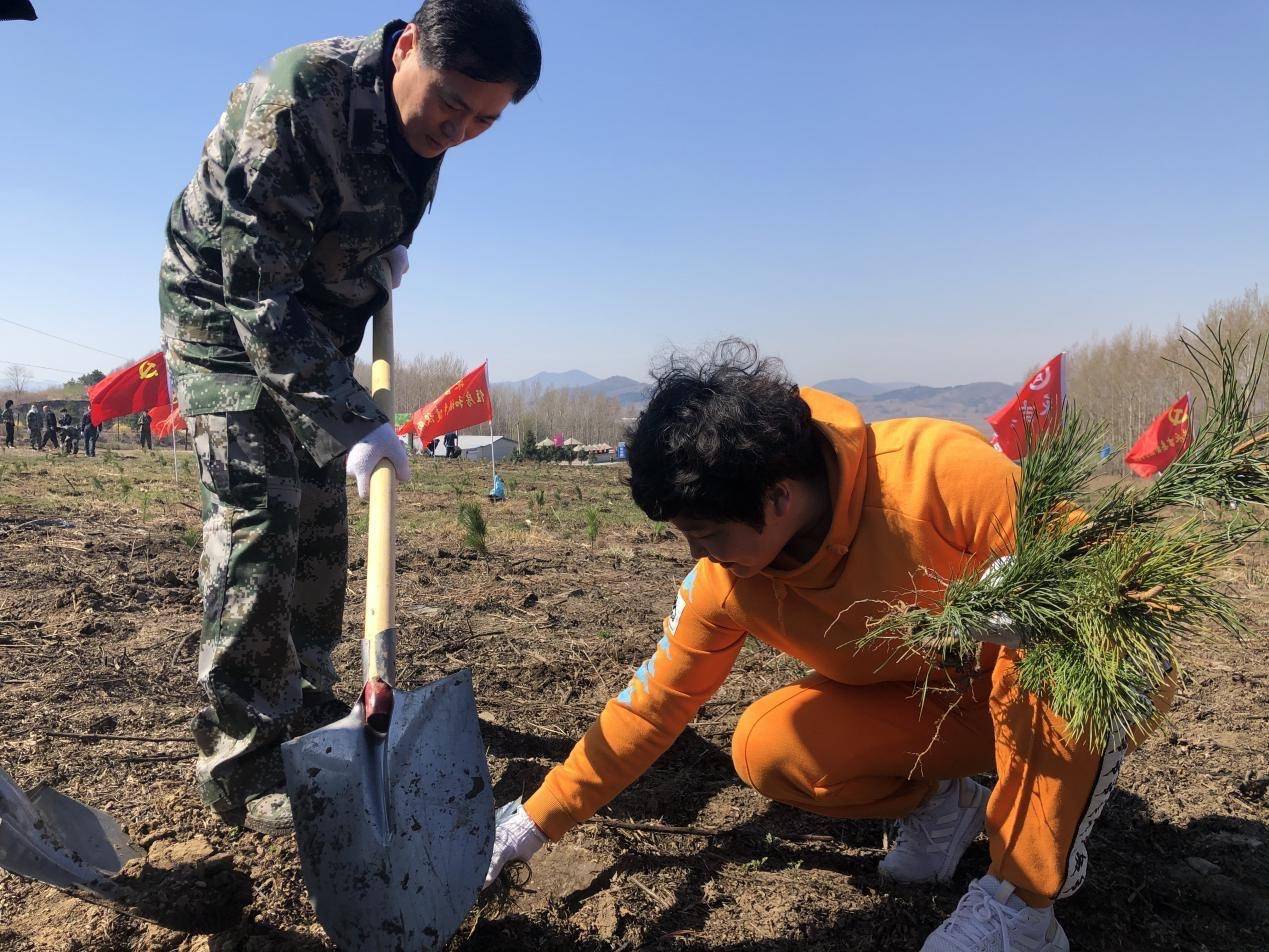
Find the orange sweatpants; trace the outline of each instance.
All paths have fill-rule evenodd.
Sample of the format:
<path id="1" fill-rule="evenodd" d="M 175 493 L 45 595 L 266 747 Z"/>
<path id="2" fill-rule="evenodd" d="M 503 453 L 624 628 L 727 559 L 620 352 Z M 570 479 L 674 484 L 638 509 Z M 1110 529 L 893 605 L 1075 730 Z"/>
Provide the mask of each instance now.
<path id="1" fill-rule="evenodd" d="M 1041 701 L 1017 688 L 1014 652 L 1002 649 L 991 671 L 981 674 L 963 694 L 932 692 L 923 701 L 910 682 L 851 686 L 815 674 L 758 700 L 743 713 L 733 737 L 733 759 L 740 778 L 768 798 L 830 817 L 900 819 L 921 804 L 940 781 L 994 770 L 999 777 L 986 808 L 992 874 L 1015 885 L 1020 896 L 1037 907 L 1073 893 L 1083 881 L 1087 867 L 1086 840 L 1116 780 L 1127 745 L 1098 752 L 1068 741 L 1063 724 Z M 1164 711 L 1174 689 L 1158 700 Z"/>

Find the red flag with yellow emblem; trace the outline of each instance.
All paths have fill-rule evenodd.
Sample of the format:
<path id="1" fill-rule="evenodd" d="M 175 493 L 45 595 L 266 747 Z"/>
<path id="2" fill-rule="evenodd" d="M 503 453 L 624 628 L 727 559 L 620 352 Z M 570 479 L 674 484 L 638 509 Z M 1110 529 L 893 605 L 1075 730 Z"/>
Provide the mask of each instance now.
<path id="1" fill-rule="evenodd" d="M 1146 478 L 1163 471 L 1191 444 L 1190 415 L 1189 411 L 1190 397 L 1187 393 L 1156 417 L 1125 455 L 1124 460 L 1129 469 L 1138 476 Z"/>
<path id="2" fill-rule="evenodd" d="M 412 429 L 424 444 L 441 435 L 492 420 L 493 410 L 487 375 L 487 361 L 468 373 L 435 400 L 415 411 L 410 420 L 398 429 L 398 435 L 407 435 Z"/>
<path id="3" fill-rule="evenodd" d="M 148 410 L 170 402 L 164 353 L 159 351 L 142 359 L 135 364 L 112 373 L 87 390 L 93 424 L 99 426 L 104 422 L 119 417 Z"/>

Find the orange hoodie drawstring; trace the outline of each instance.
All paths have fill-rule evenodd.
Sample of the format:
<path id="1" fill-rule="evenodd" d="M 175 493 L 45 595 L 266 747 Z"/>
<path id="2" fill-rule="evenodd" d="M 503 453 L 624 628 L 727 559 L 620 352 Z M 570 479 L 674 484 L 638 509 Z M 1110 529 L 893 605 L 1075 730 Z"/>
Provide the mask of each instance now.
<path id="1" fill-rule="evenodd" d="M 784 619 L 784 605 L 787 592 L 787 587 L 785 583 L 776 579 L 772 579 L 771 581 L 776 601 L 776 616 L 777 624 L 781 633 L 787 637 L 788 633 Z"/>

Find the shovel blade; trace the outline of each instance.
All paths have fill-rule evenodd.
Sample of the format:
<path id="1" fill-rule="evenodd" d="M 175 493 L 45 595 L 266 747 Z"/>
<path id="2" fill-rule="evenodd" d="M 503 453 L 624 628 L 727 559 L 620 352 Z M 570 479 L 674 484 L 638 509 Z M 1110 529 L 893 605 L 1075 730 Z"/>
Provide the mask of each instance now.
<path id="1" fill-rule="evenodd" d="M 116 891 L 108 880 L 127 862 L 142 855 L 132 844 L 112 817 L 44 785 L 37 786 L 28 797 L 7 773 L 0 769 L 0 866 L 8 871 L 64 889 L 85 889 L 104 898 L 112 899 Z"/>
<path id="2" fill-rule="evenodd" d="M 478 896 L 492 851 L 493 799 L 469 671 L 463 670 L 411 692 L 394 691 L 393 714 L 386 737 L 378 738 L 366 730 L 360 701 L 346 718 L 284 744 L 282 750 L 303 876 L 319 921 L 341 949 L 364 952 L 407 952 L 442 947 L 461 923 Z"/>

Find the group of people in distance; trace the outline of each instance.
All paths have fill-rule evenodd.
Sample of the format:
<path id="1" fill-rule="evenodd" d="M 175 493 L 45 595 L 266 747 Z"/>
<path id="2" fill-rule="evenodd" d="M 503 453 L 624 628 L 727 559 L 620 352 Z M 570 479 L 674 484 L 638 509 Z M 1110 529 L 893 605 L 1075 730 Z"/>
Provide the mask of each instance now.
<path id="1" fill-rule="evenodd" d="M 82 438 L 85 457 L 96 457 L 97 442 L 104 427 L 93 422 L 91 411 L 86 408 L 76 422 L 70 407 L 62 406 L 60 415 L 48 405 L 42 406 L 32 403 L 24 416 L 30 447 L 40 451 L 50 446 L 54 452 L 60 450 L 66 455 L 78 455 Z M 15 450 L 18 417 L 14 399 L 7 399 L 0 414 L 0 423 L 3 427 L 3 448 Z M 137 443 L 143 449 L 153 449 L 151 416 L 148 412 L 142 412 L 134 418 Z"/>
<path id="2" fill-rule="evenodd" d="M 1017 468 L 968 426 L 922 418 L 867 424 L 850 401 L 794 385 L 779 363 L 732 339 L 700 358 L 675 357 L 654 371 L 655 389 L 628 438 L 632 498 L 650 517 L 675 526 L 693 559 L 644 662 L 579 743 L 527 799 L 500 810 L 488 881 L 587 820 L 648 769 L 724 682 L 747 638 L 755 638 L 805 663 L 811 675 L 752 702 L 739 719 L 730 747 L 739 779 L 767 798 L 827 817 L 898 821 L 898 832 L 877 873 L 897 884 L 950 881 L 971 841 L 986 833 L 991 862 L 924 944 L 926 950 L 1061 952 L 1070 947 L 1052 904 L 1075 891 L 1087 875 L 1087 840 L 1132 739 L 1090 747 L 1074 743 L 1045 702 L 1017 686 L 1018 649 L 983 640 L 977 663 L 960 668 L 861 644 L 870 604 L 937 599 L 946 580 L 1011 552 Z M 198 676 L 208 702 L 194 720 L 199 795 L 227 821 L 270 833 L 292 828 L 279 747 L 302 724 L 324 723 L 345 712 L 330 654 L 341 637 L 347 573 L 346 478 L 362 486 L 384 459 L 406 480 L 410 461 L 391 424 L 352 374 L 367 322 L 408 270 L 407 248 L 436 191 L 443 161 L 452 149 L 492 129 L 538 83 L 542 50 L 521 0 L 427 0 L 410 20 L 391 20 L 363 37 L 337 37 L 297 46 L 232 91 L 226 111 L 207 139 L 194 174 L 169 211 L 160 277 L 161 330 L 178 402 L 191 425 L 202 481 L 204 611 Z M 942 689 L 922 699 L 917 687 L 928 679 Z"/>

